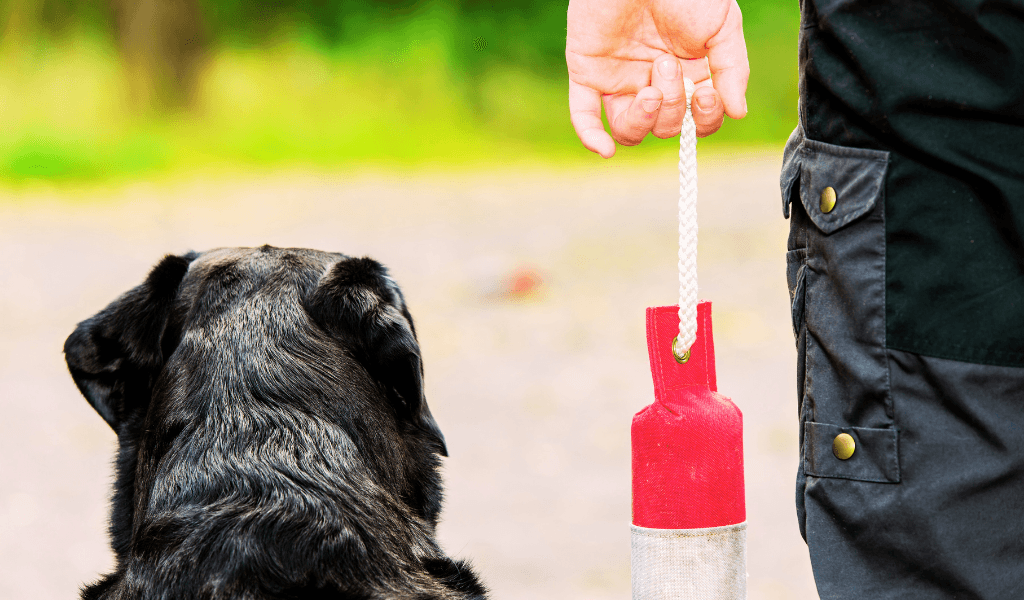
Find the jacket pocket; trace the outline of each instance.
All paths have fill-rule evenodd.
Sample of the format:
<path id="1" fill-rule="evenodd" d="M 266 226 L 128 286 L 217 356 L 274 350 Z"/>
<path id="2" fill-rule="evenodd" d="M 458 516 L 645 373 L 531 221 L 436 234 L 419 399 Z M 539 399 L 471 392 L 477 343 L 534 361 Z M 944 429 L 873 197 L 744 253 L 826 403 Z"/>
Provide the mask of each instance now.
<path id="1" fill-rule="evenodd" d="M 888 359 L 885 347 L 885 184 L 889 154 L 883 151 L 844 147 L 806 139 L 798 128 L 787 147 L 781 180 L 784 212 L 791 213 L 791 233 L 786 267 L 794 331 L 797 337 L 802 459 L 799 488 L 804 476 L 888 483 L 899 482 L 898 431 L 889 390 Z M 833 454 L 833 440 L 843 432 L 853 437 L 856 447 L 855 453 L 844 461 Z"/>
<path id="2" fill-rule="evenodd" d="M 871 428 L 849 427 L 807 421 L 804 425 L 804 438 L 806 446 L 803 465 L 804 473 L 809 476 L 837 478 L 883 483 L 896 483 L 900 481 L 900 472 L 898 458 L 898 431 L 894 428 Z M 853 454 L 843 459 L 836 456 L 833 449 L 834 440 L 841 434 L 847 434 L 853 438 Z"/>
<path id="3" fill-rule="evenodd" d="M 888 152 L 865 149 L 843 147 L 807 139 L 800 136 L 798 144 L 791 138 L 780 181 L 783 194 L 783 208 L 785 216 L 789 217 L 790 205 L 797 194 L 808 217 L 821 233 L 828 235 L 848 225 L 871 211 L 882 194 L 888 163 Z M 826 190 L 830 190 L 834 203 L 822 203 Z"/>

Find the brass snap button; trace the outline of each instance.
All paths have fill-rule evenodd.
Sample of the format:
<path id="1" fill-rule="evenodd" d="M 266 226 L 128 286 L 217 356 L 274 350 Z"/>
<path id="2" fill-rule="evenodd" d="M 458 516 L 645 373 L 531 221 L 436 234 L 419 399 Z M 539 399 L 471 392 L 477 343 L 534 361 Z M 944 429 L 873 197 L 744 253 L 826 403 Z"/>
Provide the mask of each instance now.
<path id="1" fill-rule="evenodd" d="M 829 186 L 822 191 L 820 198 L 820 210 L 824 213 L 828 213 L 832 211 L 836 204 L 837 196 L 833 187 Z"/>
<path id="2" fill-rule="evenodd" d="M 850 435 L 846 433 L 841 433 L 834 438 L 833 445 L 833 452 L 835 456 L 841 460 L 847 460 L 854 454 L 856 446 L 854 438 Z"/>

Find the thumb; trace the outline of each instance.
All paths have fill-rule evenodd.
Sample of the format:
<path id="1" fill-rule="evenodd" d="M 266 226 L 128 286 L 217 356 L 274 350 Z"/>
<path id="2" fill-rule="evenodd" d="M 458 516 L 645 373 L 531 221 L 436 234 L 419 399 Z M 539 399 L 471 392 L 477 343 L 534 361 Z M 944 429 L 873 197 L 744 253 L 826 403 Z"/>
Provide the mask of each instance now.
<path id="1" fill-rule="evenodd" d="M 747 111 L 745 96 L 750 71 L 742 28 L 742 19 L 740 9 L 734 0 L 727 14 L 722 29 L 707 42 L 708 51 L 707 55 L 715 89 L 721 95 L 727 115 L 736 120 L 745 116 Z"/>

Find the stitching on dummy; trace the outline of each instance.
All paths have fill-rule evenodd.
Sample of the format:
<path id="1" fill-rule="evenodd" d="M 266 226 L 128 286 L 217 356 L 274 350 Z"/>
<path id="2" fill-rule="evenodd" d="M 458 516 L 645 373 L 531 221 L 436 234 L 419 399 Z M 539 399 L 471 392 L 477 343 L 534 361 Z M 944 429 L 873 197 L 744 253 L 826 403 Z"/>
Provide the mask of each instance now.
<path id="1" fill-rule="evenodd" d="M 657 366 L 657 371 L 655 379 L 656 396 L 656 400 L 663 400 L 665 394 L 667 389 L 666 374 L 664 370 L 664 366 L 662 360 L 662 354 L 661 350 L 656 348 L 653 353 Z M 656 340 L 660 339 L 658 335 L 658 321 L 655 317 L 652 324 L 653 335 L 652 339 Z"/>
<path id="2" fill-rule="evenodd" d="M 711 385 L 711 378 L 712 368 L 709 357 L 710 353 L 709 351 L 710 345 L 705 338 L 705 341 L 702 345 L 703 355 L 703 359 L 705 367 L 704 372 L 705 382 L 705 386 L 710 389 Z M 706 315 L 704 319 L 704 326 L 705 336 L 707 336 L 711 326 L 710 317 Z"/>
<path id="3" fill-rule="evenodd" d="M 647 528 L 635 525 L 630 526 L 632 531 L 635 535 L 653 538 L 671 539 L 682 538 L 705 538 L 721 536 L 731 536 L 738 532 L 747 530 L 747 522 L 743 521 L 739 523 L 723 526 L 693 529 L 661 529 Z"/>

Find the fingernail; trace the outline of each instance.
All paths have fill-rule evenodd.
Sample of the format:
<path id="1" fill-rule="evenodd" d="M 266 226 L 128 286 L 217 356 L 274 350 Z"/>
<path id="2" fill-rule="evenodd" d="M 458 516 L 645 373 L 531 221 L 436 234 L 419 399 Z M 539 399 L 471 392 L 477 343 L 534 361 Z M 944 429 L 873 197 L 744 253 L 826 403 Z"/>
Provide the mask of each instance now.
<path id="1" fill-rule="evenodd" d="M 659 71 L 662 76 L 667 79 L 675 79 L 679 74 L 679 63 L 675 60 L 666 60 L 661 62 L 658 66 Z"/>
<path id="2" fill-rule="evenodd" d="M 713 95 L 702 95 L 696 97 L 695 101 L 698 108 L 704 111 L 706 111 L 714 108 L 717 102 Z"/>
<path id="3" fill-rule="evenodd" d="M 660 106 L 661 100 L 645 100 L 640 103 L 644 111 L 648 113 L 652 113 L 656 111 Z"/>

